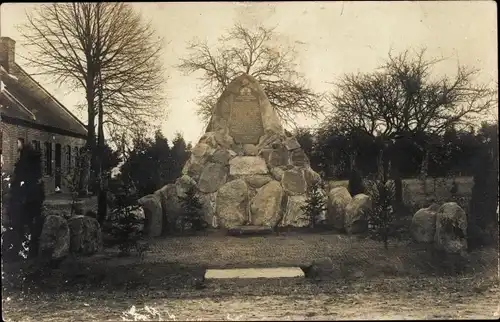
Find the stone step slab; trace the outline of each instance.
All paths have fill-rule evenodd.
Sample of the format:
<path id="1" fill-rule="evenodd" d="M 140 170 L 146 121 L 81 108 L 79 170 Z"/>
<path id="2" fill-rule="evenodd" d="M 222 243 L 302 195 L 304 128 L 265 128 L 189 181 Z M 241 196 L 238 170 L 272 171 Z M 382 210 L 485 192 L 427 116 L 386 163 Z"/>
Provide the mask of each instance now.
<path id="1" fill-rule="evenodd" d="M 273 268 L 243 268 L 221 269 L 210 269 L 206 270 L 205 275 L 205 280 L 214 279 L 233 279 L 237 278 L 242 279 L 267 278 L 290 278 L 305 277 L 304 273 L 302 269 L 298 267 L 275 267 Z"/>
<path id="2" fill-rule="evenodd" d="M 227 233 L 232 236 L 242 236 L 247 235 L 251 236 L 260 235 L 266 235 L 274 233 L 271 227 L 259 226 L 238 226 L 236 227 L 230 228 Z"/>

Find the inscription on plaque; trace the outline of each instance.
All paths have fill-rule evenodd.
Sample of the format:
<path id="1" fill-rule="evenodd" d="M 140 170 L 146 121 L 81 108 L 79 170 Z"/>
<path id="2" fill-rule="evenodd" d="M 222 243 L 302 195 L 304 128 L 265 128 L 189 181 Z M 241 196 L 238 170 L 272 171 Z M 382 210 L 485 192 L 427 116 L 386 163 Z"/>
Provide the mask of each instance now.
<path id="1" fill-rule="evenodd" d="M 229 123 L 229 131 L 235 142 L 235 143 L 248 144 L 257 144 L 260 138 L 264 133 L 263 125 L 259 102 L 258 98 L 254 96 L 249 88 L 243 87 L 240 91 L 240 95 L 234 97 L 231 108 Z"/>

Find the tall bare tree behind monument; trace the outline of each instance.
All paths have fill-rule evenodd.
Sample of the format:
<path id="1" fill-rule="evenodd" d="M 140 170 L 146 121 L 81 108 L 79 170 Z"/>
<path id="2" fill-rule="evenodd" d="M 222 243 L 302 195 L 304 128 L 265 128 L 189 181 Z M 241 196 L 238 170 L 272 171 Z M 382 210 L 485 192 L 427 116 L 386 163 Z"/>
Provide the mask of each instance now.
<path id="1" fill-rule="evenodd" d="M 281 120 L 288 124 L 295 124 L 295 115 L 302 115 L 316 117 L 321 113 L 320 96 L 308 87 L 304 77 L 296 70 L 296 51 L 294 47 L 280 42 L 274 29 L 261 26 L 251 28 L 247 28 L 237 23 L 224 35 L 219 38 L 217 46 L 212 47 L 205 41 L 192 40 L 188 46 L 189 55 L 178 65 L 180 70 L 188 74 L 196 72 L 203 72 L 201 77 L 206 93 L 198 99 L 199 114 L 207 124 L 217 100 L 229 82 L 242 72 L 253 76 L 261 85 Z"/>
<path id="2" fill-rule="evenodd" d="M 84 92 L 88 122 L 87 149 L 91 151 L 93 168 L 99 168 L 96 164 L 99 151 L 96 144 L 96 119 L 102 119 L 101 129 L 105 125 L 116 133 L 117 129 L 121 132 L 129 132 L 138 125 L 147 123 L 155 119 L 160 113 L 164 98 L 162 91 L 165 80 L 161 57 L 162 42 L 149 23 L 143 22 L 140 15 L 129 4 L 119 3 L 56 3 L 42 5 L 27 15 L 27 23 L 18 27 L 30 55 L 25 58 L 30 65 L 38 69 L 40 74 L 48 75 L 59 84 Z M 102 105 L 102 118 L 98 118 L 100 105 Z"/>
<path id="3" fill-rule="evenodd" d="M 440 59 L 430 59 L 425 56 L 425 49 L 415 52 L 405 51 L 395 55 L 391 54 L 385 64 L 375 72 L 360 74 L 348 74 L 335 83 L 335 87 L 327 97 L 327 101 L 331 104 L 331 116 L 327 118 L 325 126 L 340 126 L 347 130 L 354 130 L 374 138 L 393 143 L 392 164 L 394 178 L 396 182 L 396 198 L 400 200 L 402 193 L 401 179 L 398 165 L 399 157 L 398 145 L 409 141 L 418 144 L 427 157 L 431 143 L 424 138 L 429 135 L 442 134 L 451 127 L 469 126 L 475 124 L 480 119 L 488 115 L 497 104 L 496 94 L 489 85 L 476 83 L 477 70 L 458 65 L 455 77 L 445 76 L 437 77 L 431 72 Z"/>

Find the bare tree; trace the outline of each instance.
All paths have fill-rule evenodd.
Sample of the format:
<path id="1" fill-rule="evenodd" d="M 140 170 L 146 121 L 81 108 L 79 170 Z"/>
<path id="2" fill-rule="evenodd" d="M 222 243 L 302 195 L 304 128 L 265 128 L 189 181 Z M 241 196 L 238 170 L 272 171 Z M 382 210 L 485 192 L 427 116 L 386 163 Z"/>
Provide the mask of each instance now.
<path id="1" fill-rule="evenodd" d="M 425 60 L 425 50 L 421 50 L 412 55 L 408 50 L 395 56 L 390 54 L 388 60 L 378 71 L 364 74 L 347 74 L 335 86 L 336 90 L 330 93 L 326 100 L 332 105 L 331 117 L 327 118 L 327 123 L 340 124 L 347 129 L 354 129 L 395 144 L 391 154 L 393 174 L 396 180 L 396 197 L 399 201 L 401 194 L 401 182 L 398 169 L 397 144 L 405 139 L 417 143 L 424 152 L 430 150 L 424 138 L 430 135 L 441 134 L 451 127 L 469 126 L 488 113 L 496 104 L 495 95 L 487 85 L 479 85 L 474 82 L 478 71 L 459 66 L 455 77 L 434 77 L 431 70 L 440 60 Z M 426 164 L 427 156 L 422 164 L 424 168 Z"/>
<path id="2" fill-rule="evenodd" d="M 63 86 L 84 91 L 88 120 L 88 130 L 87 147 L 92 152 L 93 168 L 96 168 L 96 119 L 99 115 L 99 107 L 102 107 L 100 127 L 103 141 L 104 137 L 103 129 L 104 125 L 114 130 L 129 131 L 138 125 L 153 121 L 160 113 L 164 98 L 162 91 L 164 75 L 161 57 L 162 40 L 156 36 L 150 24 L 142 21 L 140 14 L 136 13 L 129 4 L 121 3 L 55 3 L 42 5 L 31 13 L 27 14 L 28 22 L 18 28 L 26 46 L 30 53 L 29 57 L 25 57 L 30 65 L 38 69 L 41 74 L 51 76 L 54 81 Z"/>
<path id="3" fill-rule="evenodd" d="M 235 24 L 228 34 L 219 38 L 219 47 L 211 48 L 206 41 L 192 41 L 188 44 L 189 56 L 181 61 L 178 68 L 188 74 L 201 71 L 203 75 L 201 79 L 207 94 L 198 99 L 199 114 L 204 121 L 208 123 L 217 100 L 231 80 L 242 72 L 246 73 L 256 78 L 263 87 L 265 92 L 280 118 L 287 124 L 295 125 L 294 117 L 298 114 L 315 117 L 322 112 L 319 102 L 320 96 L 307 87 L 302 75 L 295 70 L 295 64 L 296 52 L 294 46 L 280 45 L 273 28 L 267 28 L 260 26 L 252 29 L 244 27 L 240 24 Z"/>

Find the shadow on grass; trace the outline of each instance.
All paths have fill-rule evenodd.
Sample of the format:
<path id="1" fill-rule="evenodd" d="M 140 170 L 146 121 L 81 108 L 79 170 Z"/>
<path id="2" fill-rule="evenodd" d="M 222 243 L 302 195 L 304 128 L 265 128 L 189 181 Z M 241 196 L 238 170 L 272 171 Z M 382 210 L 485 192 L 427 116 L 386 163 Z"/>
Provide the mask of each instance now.
<path id="1" fill-rule="evenodd" d="M 486 248 L 468 253 L 463 256 L 456 254 L 448 254 L 434 250 L 431 244 L 426 246 L 409 243 L 404 247 L 400 245 L 390 245 L 388 250 L 381 248 L 376 252 L 372 250 L 354 249 L 319 261 L 315 264 L 313 277 L 325 280 L 335 280 L 342 279 L 346 280 L 379 278 L 424 277 L 459 277 L 486 274 L 495 274 L 498 270 L 498 251 L 492 248 Z"/>
<path id="2" fill-rule="evenodd" d="M 34 264 L 29 262 L 20 263 L 4 264 L 3 271 L 3 290 L 5 294 L 21 292 L 25 294 L 50 294 L 82 292 L 125 292 L 145 290 L 181 291 L 192 287 L 194 280 L 202 277 L 205 271 L 204 267 L 186 266 L 173 263 L 138 263 L 126 265 L 110 266 L 104 261 L 93 263 L 68 258 L 56 269 L 33 269 Z"/>
<path id="3" fill-rule="evenodd" d="M 3 263 L 3 282 L 4 296 L 9 293 L 38 294 L 77 294 L 86 293 L 93 297 L 105 294 L 133 294 L 137 296 L 197 297 L 241 295 L 273 295 L 336 293 L 353 283 L 369 283 L 377 279 L 411 278 L 416 279 L 432 277 L 452 277 L 477 276 L 489 272 L 498 276 L 498 250 L 487 248 L 470 252 L 464 257 L 451 256 L 431 251 L 430 247 L 425 247 L 405 242 L 391 242 L 387 251 L 381 243 L 359 237 L 335 236 L 317 244 L 324 248 L 334 242 L 332 249 L 326 249 L 313 264 L 314 272 L 307 272 L 307 278 L 261 279 L 246 280 L 242 279 L 203 282 L 203 276 L 206 268 L 241 267 L 248 267 L 247 263 L 239 263 L 232 260 L 200 264 L 190 258 L 175 263 L 165 260 L 158 262 L 141 261 L 133 258 L 118 258 L 112 253 L 86 258 L 69 258 L 62 262 L 57 269 L 33 270 L 33 263 Z M 273 267 L 281 259 L 272 257 L 267 261 L 262 261 L 252 267 Z M 259 240 L 259 244 L 275 245 L 281 238 L 277 237 Z M 301 266 L 307 270 L 300 262 L 280 266 Z M 154 252 L 151 256 L 161 256 Z M 305 259 L 297 256 L 297 260 Z"/>

